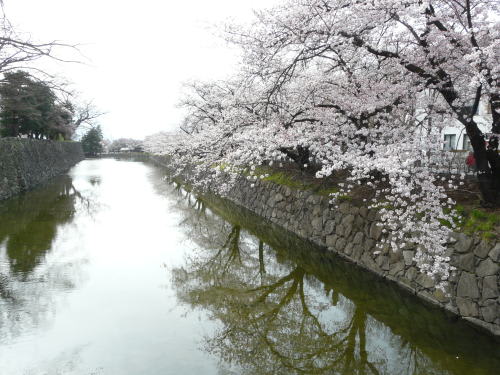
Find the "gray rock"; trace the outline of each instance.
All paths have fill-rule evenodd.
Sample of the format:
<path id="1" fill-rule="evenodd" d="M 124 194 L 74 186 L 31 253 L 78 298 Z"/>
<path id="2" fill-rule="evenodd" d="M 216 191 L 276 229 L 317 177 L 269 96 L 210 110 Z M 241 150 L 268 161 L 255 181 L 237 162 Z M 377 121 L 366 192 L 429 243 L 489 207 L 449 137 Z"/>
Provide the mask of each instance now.
<path id="1" fill-rule="evenodd" d="M 347 215 L 342 219 L 341 224 L 345 226 L 352 226 L 353 222 L 354 222 L 355 216 L 351 214 Z"/>
<path id="2" fill-rule="evenodd" d="M 444 256 L 449 257 L 451 257 L 455 252 L 455 251 L 453 247 L 447 247 L 444 253 Z"/>
<path id="3" fill-rule="evenodd" d="M 474 242 L 473 238 L 469 237 L 462 233 L 459 233 L 456 235 L 458 240 L 455 245 L 455 248 L 457 252 L 461 253 L 465 253 L 469 251 Z"/>
<path id="4" fill-rule="evenodd" d="M 355 218 L 355 220 L 353 226 L 357 229 L 361 229 L 365 223 L 365 219 L 362 216 L 358 215 Z"/>
<path id="5" fill-rule="evenodd" d="M 468 254 L 458 255 L 456 265 L 459 268 L 466 271 L 473 272 L 474 270 L 474 254 L 472 253 L 466 253 Z"/>
<path id="6" fill-rule="evenodd" d="M 353 242 L 355 244 L 361 244 L 363 242 L 364 234 L 361 232 L 357 232 L 354 237 Z"/>
<path id="7" fill-rule="evenodd" d="M 450 301 L 450 293 L 446 293 L 439 289 L 435 289 L 433 293 L 432 294 L 433 298 L 441 303 L 446 303 Z"/>
<path id="8" fill-rule="evenodd" d="M 361 207 L 360 206 L 359 212 L 360 216 L 364 218 L 366 218 L 368 213 L 368 211 L 367 207 L 363 207 L 365 206 Z"/>
<path id="9" fill-rule="evenodd" d="M 375 244 L 375 241 L 371 239 L 366 239 L 364 242 L 364 250 L 371 253 L 371 251 Z"/>
<path id="10" fill-rule="evenodd" d="M 327 246 L 330 247 L 335 247 L 335 244 L 337 240 L 338 236 L 336 235 L 330 235 L 326 237 L 326 241 L 325 241 Z"/>
<path id="11" fill-rule="evenodd" d="M 361 263 L 368 267 L 370 269 L 374 271 L 379 271 L 380 269 L 373 259 L 372 258 L 369 253 L 364 253 L 361 257 Z"/>
<path id="12" fill-rule="evenodd" d="M 349 226 L 345 226 L 344 237 L 348 238 L 352 232 L 353 230 L 353 226 L 351 225 L 347 225 Z"/>
<path id="13" fill-rule="evenodd" d="M 497 280 L 497 276 L 493 276 L 488 276 L 484 278 L 483 282 L 482 297 L 483 299 L 496 298 L 500 296 L 500 292 L 499 292 Z"/>
<path id="14" fill-rule="evenodd" d="M 373 222 L 370 227 L 370 231 L 369 235 L 372 239 L 377 240 L 381 237 L 382 233 L 382 226 L 376 225 L 380 223 L 374 222 Z"/>
<path id="15" fill-rule="evenodd" d="M 477 268 L 476 273 L 478 276 L 482 277 L 486 276 L 495 275 L 497 274 L 500 267 L 490 259 L 488 257 L 488 259 L 481 262 Z"/>
<path id="16" fill-rule="evenodd" d="M 339 252 L 344 252 L 346 244 L 347 244 L 346 240 L 343 238 L 339 238 L 336 243 L 335 246 L 336 250 Z"/>
<path id="17" fill-rule="evenodd" d="M 395 263 L 400 261 L 401 259 L 402 261 L 402 252 L 400 251 L 393 251 L 391 248 L 389 251 L 390 263 Z"/>
<path id="18" fill-rule="evenodd" d="M 398 262 L 391 266 L 389 272 L 390 275 L 394 276 L 398 274 L 404 270 L 404 266 L 405 267 L 403 262 Z"/>
<path id="19" fill-rule="evenodd" d="M 339 205 L 339 211 L 344 214 L 349 214 L 350 212 L 350 205 L 348 203 L 344 202 Z"/>
<path id="20" fill-rule="evenodd" d="M 417 269 L 414 267 L 410 267 L 406 272 L 405 276 L 409 281 L 413 281 L 417 275 L 418 273 Z"/>
<path id="21" fill-rule="evenodd" d="M 416 282 L 423 287 L 427 289 L 433 288 L 435 285 L 435 280 L 431 277 L 425 274 L 421 273 L 419 273 L 416 279 Z"/>
<path id="22" fill-rule="evenodd" d="M 333 212 L 328 208 L 326 206 L 325 204 L 325 206 L 322 213 L 323 221 L 325 223 L 332 218 L 331 212 Z"/>
<path id="23" fill-rule="evenodd" d="M 458 283 L 457 290 L 457 296 L 462 297 L 479 298 L 479 291 L 475 275 L 464 271 L 461 275 Z"/>
<path id="24" fill-rule="evenodd" d="M 344 234 L 345 228 L 340 224 L 336 226 L 335 233 L 340 236 L 343 236 Z"/>
<path id="25" fill-rule="evenodd" d="M 495 300 L 491 300 L 483 307 L 481 307 L 481 314 L 484 320 L 491 323 L 495 321 L 498 316 L 500 316 L 500 313 L 498 305 Z"/>
<path id="26" fill-rule="evenodd" d="M 306 203 L 310 204 L 311 205 L 315 205 L 319 203 L 319 196 L 312 194 L 306 199 Z"/>
<path id="27" fill-rule="evenodd" d="M 478 307 L 477 304 L 470 300 L 459 297 L 456 298 L 456 303 L 461 316 L 466 317 L 478 317 L 479 313 Z"/>
<path id="28" fill-rule="evenodd" d="M 335 222 L 332 220 L 327 220 L 324 227 L 324 234 L 328 235 L 333 233 L 333 232 L 335 228 Z"/>
<path id="29" fill-rule="evenodd" d="M 313 207 L 312 216 L 315 217 L 319 216 L 322 211 L 322 207 L 319 205 L 317 205 Z"/>
<path id="30" fill-rule="evenodd" d="M 351 255 L 354 245 L 354 244 L 350 242 L 349 244 L 348 242 L 344 250 L 344 253 L 348 255 Z"/>
<path id="31" fill-rule="evenodd" d="M 475 255 L 480 258 L 486 258 L 491 248 L 491 244 L 488 242 L 484 240 L 482 240 L 479 245 L 475 247 L 474 251 L 474 255 Z"/>
<path id="32" fill-rule="evenodd" d="M 387 254 L 388 254 L 393 252 L 389 242 L 384 242 L 386 243 L 382 244 L 381 251 L 382 253 Z"/>
<path id="33" fill-rule="evenodd" d="M 375 260 L 375 261 L 380 268 L 385 271 L 389 271 L 389 258 L 385 255 L 379 255 Z"/>
<path id="34" fill-rule="evenodd" d="M 317 217 L 313 219 L 311 225 L 312 223 L 312 227 L 315 233 L 321 233 L 323 225 L 322 219 L 321 217 Z"/>
<path id="35" fill-rule="evenodd" d="M 492 260 L 496 262 L 500 262 L 500 243 L 497 243 L 495 247 L 490 251 L 489 256 Z"/>
<path id="36" fill-rule="evenodd" d="M 353 259 L 358 261 L 363 253 L 363 247 L 360 245 L 355 245 L 353 249 L 352 256 Z"/>
<path id="37" fill-rule="evenodd" d="M 367 218 L 369 221 L 373 221 L 376 220 L 379 215 L 378 210 L 371 208 L 373 209 L 369 209 L 367 216 Z"/>
<path id="38" fill-rule="evenodd" d="M 402 252 L 404 260 L 406 266 L 409 266 L 413 264 L 414 253 L 416 252 L 409 250 L 407 250 Z"/>

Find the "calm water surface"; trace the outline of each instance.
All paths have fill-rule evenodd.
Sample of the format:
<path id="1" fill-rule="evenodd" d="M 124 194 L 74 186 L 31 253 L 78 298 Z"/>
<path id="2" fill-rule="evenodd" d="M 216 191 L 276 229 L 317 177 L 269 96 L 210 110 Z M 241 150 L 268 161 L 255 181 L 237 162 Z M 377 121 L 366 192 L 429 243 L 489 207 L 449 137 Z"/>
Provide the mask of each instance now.
<path id="1" fill-rule="evenodd" d="M 412 297 L 362 271 L 226 202 L 213 197 L 197 198 L 174 183 L 164 180 L 165 171 L 141 162 L 102 159 L 84 161 L 49 185 L 0 204 L 0 374 L 86 374 L 447 374 L 500 374 L 500 345 L 466 325 L 418 302 Z"/>

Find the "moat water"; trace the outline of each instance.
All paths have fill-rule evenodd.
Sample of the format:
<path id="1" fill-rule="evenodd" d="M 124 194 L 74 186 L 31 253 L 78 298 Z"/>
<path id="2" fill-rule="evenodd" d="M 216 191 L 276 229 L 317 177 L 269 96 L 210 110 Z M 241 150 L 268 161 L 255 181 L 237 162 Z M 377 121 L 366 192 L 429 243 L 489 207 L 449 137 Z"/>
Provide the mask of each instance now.
<path id="1" fill-rule="evenodd" d="M 412 374 L 500 374 L 500 344 L 488 336 L 435 308 L 428 306 L 390 284 L 373 276 L 225 201 L 212 197 L 197 198 L 174 182 L 166 180 L 162 169 L 140 161 L 99 159 L 84 161 L 46 186 L 0 203 L 0 375 L 145 374 Z"/>

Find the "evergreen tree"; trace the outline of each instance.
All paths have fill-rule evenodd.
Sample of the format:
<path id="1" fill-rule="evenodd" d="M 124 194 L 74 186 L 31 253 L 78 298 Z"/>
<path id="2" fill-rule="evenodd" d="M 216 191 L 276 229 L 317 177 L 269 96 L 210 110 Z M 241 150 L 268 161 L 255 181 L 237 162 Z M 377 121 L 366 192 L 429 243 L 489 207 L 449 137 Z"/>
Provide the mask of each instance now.
<path id="1" fill-rule="evenodd" d="M 46 138 L 51 139 L 70 139 L 74 131 L 73 114 L 67 105 L 56 103 L 57 98 L 52 89 L 44 82 L 35 80 L 30 74 L 22 71 L 17 71 L 12 73 L 5 73 L 4 78 L 0 85 L 0 136 L 12 137 L 25 136 L 38 139 Z"/>
<path id="2" fill-rule="evenodd" d="M 83 136 L 81 141 L 83 150 L 86 156 L 95 156 L 100 153 L 103 152 L 103 148 L 102 144 L 103 138 L 102 132 L 100 126 L 97 126 L 92 128 Z"/>

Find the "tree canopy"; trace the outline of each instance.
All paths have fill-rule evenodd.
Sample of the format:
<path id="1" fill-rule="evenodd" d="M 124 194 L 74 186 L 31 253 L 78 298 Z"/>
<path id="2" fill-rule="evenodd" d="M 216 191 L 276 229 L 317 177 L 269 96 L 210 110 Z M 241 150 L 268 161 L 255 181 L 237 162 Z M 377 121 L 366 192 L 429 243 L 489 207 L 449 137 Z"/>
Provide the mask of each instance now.
<path id="1" fill-rule="evenodd" d="M 266 177 L 257 166 L 293 161 L 303 168 L 312 168 L 317 178 L 326 178 L 340 171 L 348 171 L 346 183 L 332 195 L 332 204 L 358 185 L 373 187 L 375 195 L 366 199 L 366 205 L 379 209 L 383 221 L 386 244 L 396 251 L 411 243 L 417 247 L 415 258 L 421 270 L 439 280 L 447 280 L 450 273 L 445 244 L 455 225 L 454 203 L 446 193 L 463 183 L 464 176 L 441 176 L 439 166 L 443 157 L 441 133 L 448 124 L 461 124 L 469 137 L 476 157 L 479 183 L 484 205 L 500 206 L 500 163 L 498 153 L 500 110 L 500 13 L 498 2 L 480 0 L 438 1 L 360 0 L 290 0 L 257 14 L 254 22 L 247 26 L 231 25 L 226 28 L 227 40 L 241 47 L 243 58 L 241 72 L 225 81 L 190 83 L 182 106 L 186 107 L 187 115 L 174 142 L 166 140 L 164 135 L 147 139 L 149 150 L 171 155 L 172 163 L 180 170 L 190 166 L 193 186 L 226 192 L 239 175 L 252 179 Z M 491 130 L 485 135 L 473 117 L 482 100 L 491 107 Z"/>
<path id="2" fill-rule="evenodd" d="M 57 97 L 51 88 L 45 83 L 35 79 L 25 72 L 21 71 L 4 73 L 4 80 L 0 84 L 0 135 L 15 137 L 22 135 L 32 138 L 68 139 L 72 136 L 74 129 L 72 122 L 72 109 L 68 103 L 57 103 Z"/>
<path id="3" fill-rule="evenodd" d="M 85 124 L 95 126 L 94 120 L 103 114 L 96 110 L 91 103 L 75 104 L 74 97 L 69 96 L 60 99 L 49 83 L 34 77 L 27 72 L 21 70 L 13 72 L 6 72 L 3 79 L 0 83 L 0 136 L 11 137 L 25 136 L 31 138 L 41 139 L 66 140 L 71 139 L 77 129 Z"/>
<path id="4" fill-rule="evenodd" d="M 79 103 L 74 93 L 70 92 L 66 84 L 61 83 L 58 78 L 35 66 L 34 62 L 43 59 L 50 59 L 63 62 L 71 62 L 57 57 L 59 50 L 78 51 L 74 46 L 58 42 L 36 42 L 30 35 L 18 31 L 10 22 L 4 11 L 3 5 L 0 7 L 0 103 L 1 108 L 0 119 L 0 136 L 24 136 L 34 138 L 63 139 L 70 139 L 78 128 L 84 124 L 95 125 L 94 120 L 102 114 L 90 103 Z"/>
<path id="5" fill-rule="evenodd" d="M 102 132 L 100 126 L 96 126 L 88 130 L 83 136 L 81 140 L 82 147 L 84 152 L 86 156 L 95 156 L 98 154 L 103 152 L 103 137 Z"/>

